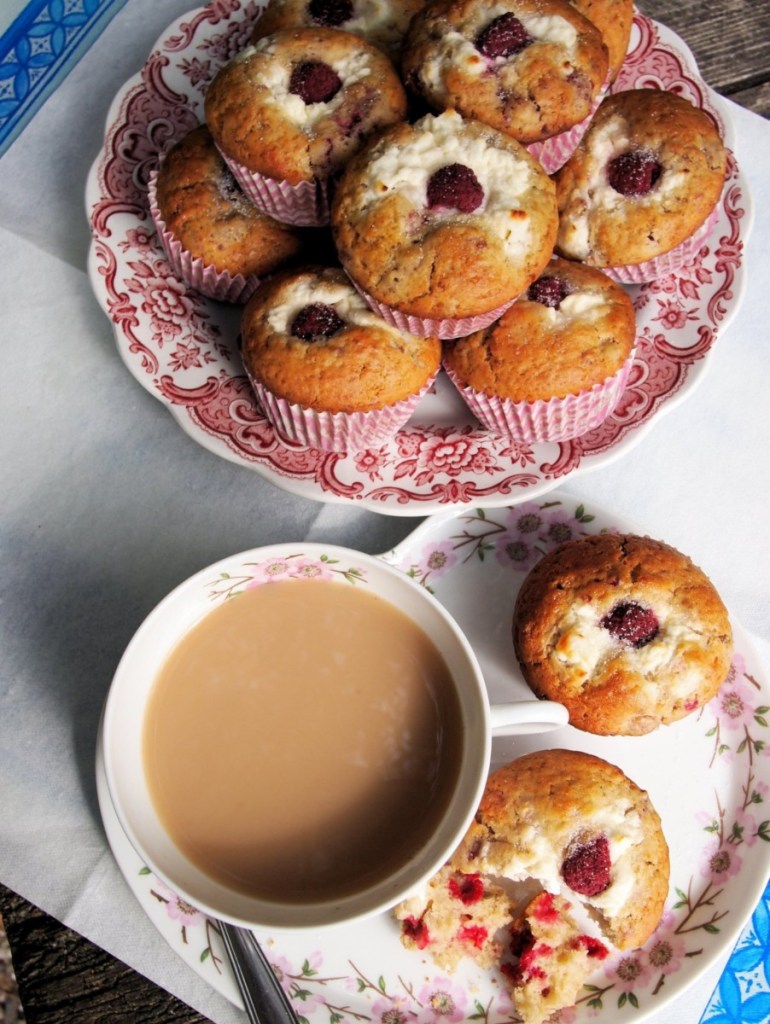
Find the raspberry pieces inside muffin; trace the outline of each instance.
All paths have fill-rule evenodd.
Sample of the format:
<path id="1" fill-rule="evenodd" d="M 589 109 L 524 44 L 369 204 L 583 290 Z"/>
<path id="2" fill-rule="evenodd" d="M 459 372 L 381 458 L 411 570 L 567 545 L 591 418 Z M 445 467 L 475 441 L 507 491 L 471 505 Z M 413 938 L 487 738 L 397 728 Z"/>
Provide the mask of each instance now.
<path id="1" fill-rule="evenodd" d="M 581 751 L 550 749 L 524 755 L 492 772 L 473 822 L 447 864 L 418 893 L 395 908 L 403 945 L 430 956 L 441 967 L 452 971 L 465 959 L 500 970 L 520 1019 L 530 1024 L 540 1024 L 557 1010 L 574 1004 L 583 985 L 610 953 L 609 943 L 624 951 L 644 944 L 660 922 L 669 885 L 669 854 L 659 818 L 647 794 L 612 763 Z"/>
<path id="2" fill-rule="evenodd" d="M 688 715 L 711 700 L 728 674 L 732 652 L 732 634 L 727 611 L 709 578 L 690 559 L 661 541 L 629 534 L 604 534 L 571 540 L 545 556 L 529 573 L 521 587 L 514 612 L 513 637 L 515 651 L 527 682 L 536 694 L 566 704 L 572 726 L 599 734 L 641 735 Z"/>
<path id="3" fill-rule="evenodd" d="M 524 1024 L 540 1024 L 558 1010 L 574 1004 L 585 981 L 609 954 L 609 950 L 599 939 L 582 931 L 571 913 L 572 904 L 562 897 L 544 891 L 529 903 L 514 926 L 512 945 L 513 959 L 503 965 L 503 972 L 509 985 L 516 1009 Z"/>

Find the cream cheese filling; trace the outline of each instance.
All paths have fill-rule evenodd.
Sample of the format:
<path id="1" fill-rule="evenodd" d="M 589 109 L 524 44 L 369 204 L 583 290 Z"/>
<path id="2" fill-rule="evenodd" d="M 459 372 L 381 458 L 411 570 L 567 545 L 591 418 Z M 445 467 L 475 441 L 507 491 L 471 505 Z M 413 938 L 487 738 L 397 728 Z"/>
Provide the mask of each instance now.
<path id="1" fill-rule="evenodd" d="M 345 88 L 371 75 L 370 56 L 366 52 L 353 53 L 341 59 L 324 61 L 336 72 L 343 85 L 329 101 L 308 104 L 299 96 L 289 91 L 291 69 L 277 53 L 273 40 L 268 35 L 242 51 L 235 57 L 236 61 L 249 60 L 257 53 L 266 55 L 268 59 L 261 62 L 256 80 L 268 91 L 265 102 L 279 107 L 286 118 L 302 129 L 309 129 L 322 118 L 327 116 L 340 106 L 343 100 Z"/>

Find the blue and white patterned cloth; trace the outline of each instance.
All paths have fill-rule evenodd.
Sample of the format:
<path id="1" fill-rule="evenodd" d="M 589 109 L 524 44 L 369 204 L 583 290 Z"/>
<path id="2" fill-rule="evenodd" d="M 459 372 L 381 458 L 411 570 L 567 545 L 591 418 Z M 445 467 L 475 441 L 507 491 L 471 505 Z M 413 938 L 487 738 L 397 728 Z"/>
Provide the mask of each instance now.
<path id="1" fill-rule="evenodd" d="M 41 106 L 103 30 L 115 13 L 122 8 L 127 0 L 32 0 L 25 4 L 20 0 L 0 0 L 0 131 L 0 156 L 4 153 Z"/>
<path id="2" fill-rule="evenodd" d="M 733 951 L 716 988 L 701 1018 L 700 1024 L 766 1024 L 770 1019 L 770 882 L 750 921 L 744 929 Z"/>

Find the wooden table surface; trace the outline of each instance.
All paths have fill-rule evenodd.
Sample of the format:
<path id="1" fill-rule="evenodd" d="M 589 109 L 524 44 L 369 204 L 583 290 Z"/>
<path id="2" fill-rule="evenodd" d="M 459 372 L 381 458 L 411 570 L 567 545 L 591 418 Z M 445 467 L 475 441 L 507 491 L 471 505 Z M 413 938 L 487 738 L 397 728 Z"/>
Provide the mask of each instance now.
<path id="1" fill-rule="evenodd" d="M 15 1018 L 9 994 L 6 1021 L 26 1019 L 31 1024 L 137 1024 L 173 1024 L 206 1024 L 208 1020 L 0 884 L 0 916 L 4 919 L 24 1014 Z M 702 76 L 717 92 L 770 119 L 770 0 L 729 0 L 705 5 L 699 0 L 640 0 L 638 6 L 648 15 L 668 26 L 684 40 L 696 57 Z M 8 986 L 8 980 L 0 977 L 0 997 Z M 3 1002 L 0 998 L 0 1020 L 3 1020 Z"/>

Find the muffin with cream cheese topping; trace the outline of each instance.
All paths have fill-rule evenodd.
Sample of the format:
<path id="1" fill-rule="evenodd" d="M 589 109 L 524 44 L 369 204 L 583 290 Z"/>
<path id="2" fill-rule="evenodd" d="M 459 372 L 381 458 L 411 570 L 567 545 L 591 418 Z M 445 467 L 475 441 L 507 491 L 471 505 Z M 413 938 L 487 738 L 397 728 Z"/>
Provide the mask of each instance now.
<path id="1" fill-rule="evenodd" d="M 475 819 L 452 858 L 452 865 L 461 872 L 476 872 L 513 883 L 535 878 L 547 890 L 588 906 L 608 940 L 620 950 L 641 947 L 659 924 L 668 892 L 669 854 L 661 822 L 648 794 L 615 765 L 595 755 L 568 749 L 549 749 L 528 753 L 491 773 Z"/>
<path id="2" fill-rule="evenodd" d="M 284 440 L 332 451 L 355 451 L 386 441 L 402 427 L 432 383 L 440 368 L 441 346 L 437 338 L 417 338 L 392 326 L 373 313 L 339 267 L 306 267 L 278 273 L 260 286 L 244 309 L 241 325 L 243 363 L 263 412 Z"/>
<path id="3" fill-rule="evenodd" d="M 348 165 L 339 182 L 332 208 L 332 232 L 342 265 L 373 307 L 384 317 L 414 333 L 457 338 L 498 318 L 506 307 L 536 279 L 552 255 L 556 226 L 556 211 L 553 183 L 540 166 L 517 141 L 478 121 L 463 118 L 453 110 L 426 116 L 414 124 L 395 125 L 365 147 Z"/>
<path id="4" fill-rule="evenodd" d="M 692 560 L 669 545 L 649 537 L 609 533 L 569 540 L 544 556 L 527 574 L 517 597 L 512 627 L 514 649 L 526 682 L 539 697 L 561 702 L 569 711 L 570 723 L 578 729 L 601 735 L 640 736 L 692 714 L 714 698 L 730 669 L 733 646 L 729 615 L 711 580 Z"/>
<path id="5" fill-rule="evenodd" d="M 479 119 L 530 147 L 549 173 L 553 173 L 573 150 L 600 98 L 608 73 L 608 53 L 599 29 L 566 0 L 499 0 L 493 6 L 480 0 L 435 0 L 414 17 L 404 42 L 401 68 L 408 88 L 427 102 L 433 111 L 452 107 L 465 116 Z"/>
<path id="6" fill-rule="evenodd" d="M 404 119 L 406 112 L 406 94 L 395 68 L 380 49 L 347 32 L 326 28 L 302 28 L 274 33 L 245 48 L 217 73 L 205 97 L 205 118 L 215 142 L 244 191 L 260 209 L 279 220 L 310 227 L 327 223 L 330 183 L 373 132 Z"/>
<path id="7" fill-rule="evenodd" d="M 476 417 L 487 428 L 527 443 L 564 440 L 594 429 L 610 415 L 622 395 L 632 367 L 636 330 L 635 308 L 625 289 L 597 269 L 554 257 L 534 284 L 490 326 L 461 339 L 445 343 L 444 364 L 451 379 Z"/>
<path id="8" fill-rule="evenodd" d="M 641 282 L 674 273 L 694 257 L 711 233 L 725 180 L 727 153 L 711 115 L 677 94 L 655 89 L 637 89 L 618 92 L 604 99 L 574 154 L 555 176 L 560 216 L 557 250 L 565 257 L 603 268 L 616 279 L 628 283 Z"/>

